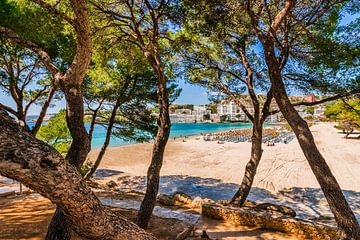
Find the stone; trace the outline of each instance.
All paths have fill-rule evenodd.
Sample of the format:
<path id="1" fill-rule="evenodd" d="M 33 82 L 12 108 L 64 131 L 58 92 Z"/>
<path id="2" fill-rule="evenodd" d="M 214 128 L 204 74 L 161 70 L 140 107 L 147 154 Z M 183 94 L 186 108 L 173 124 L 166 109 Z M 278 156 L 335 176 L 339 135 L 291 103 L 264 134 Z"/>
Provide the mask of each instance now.
<path id="1" fill-rule="evenodd" d="M 172 206 L 174 205 L 174 201 L 173 197 L 165 194 L 161 194 L 157 197 L 157 201 L 161 204 L 165 205 L 166 206 Z"/>
<path id="2" fill-rule="evenodd" d="M 256 211 L 251 208 L 241 208 L 224 206 L 217 204 L 202 204 L 202 214 L 214 219 L 221 219 L 227 222 L 230 222 L 235 225 L 252 226 L 259 226 L 259 227 L 282 232 L 308 238 L 309 237 L 314 240 L 335 239 L 341 239 L 337 229 L 337 228 L 303 220 L 287 216 L 278 217 L 278 214 L 274 214 L 266 211 Z M 200 202 L 199 198 L 198 202 Z"/>
<path id="3" fill-rule="evenodd" d="M 192 206 L 192 207 L 196 208 L 200 208 L 203 204 L 213 204 L 216 202 L 211 199 L 206 198 L 202 199 L 201 197 L 195 197 L 191 204 Z"/>
<path id="4" fill-rule="evenodd" d="M 200 208 L 202 205 L 202 198 L 200 197 L 195 197 L 192 202 L 191 204 L 193 207 Z"/>
<path id="5" fill-rule="evenodd" d="M 8 192 L 0 193 L 0 197 L 6 197 L 15 195 L 15 191 L 12 191 Z"/>
<path id="6" fill-rule="evenodd" d="M 115 181 L 111 180 L 107 182 L 106 185 L 106 186 L 110 188 L 114 188 L 117 187 L 117 183 Z"/>
<path id="7" fill-rule="evenodd" d="M 184 193 L 180 192 L 176 192 L 173 196 L 174 201 L 177 202 L 175 201 L 185 204 L 191 204 L 193 200 L 190 196 Z"/>
<path id="8" fill-rule="evenodd" d="M 268 210 L 283 213 L 283 214 L 289 216 L 294 217 L 296 216 L 296 212 L 291 208 L 283 205 L 280 205 L 268 203 L 264 203 L 256 206 L 255 209 Z"/>

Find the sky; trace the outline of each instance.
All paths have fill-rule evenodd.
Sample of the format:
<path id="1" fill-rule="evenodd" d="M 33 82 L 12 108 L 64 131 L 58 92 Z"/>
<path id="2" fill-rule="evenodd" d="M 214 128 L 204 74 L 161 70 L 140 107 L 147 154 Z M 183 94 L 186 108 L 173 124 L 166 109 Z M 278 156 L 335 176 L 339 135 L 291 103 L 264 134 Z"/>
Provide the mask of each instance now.
<path id="1" fill-rule="evenodd" d="M 206 89 L 202 87 L 190 84 L 182 80 L 177 83 L 182 90 L 180 96 L 176 99 L 175 104 L 188 104 L 201 105 L 209 103 Z M 15 103 L 10 96 L 6 95 L 3 91 L 0 91 L 0 102 L 5 105 L 15 108 Z M 57 101 L 53 102 L 55 106 L 49 109 L 48 108 L 48 113 L 57 113 L 60 109 L 65 108 L 65 100 Z M 345 25 L 356 19 L 360 14 L 356 14 L 352 15 L 348 15 L 344 17 L 341 21 L 341 25 Z M 30 107 L 28 115 L 35 115 L 39 114 L 41 106 L 35 106 Z"/>
<path id="2" fill-rule="evenodd" d="M 209 103 L 208 97 L 207 96 L 206 89 L 199 86 L 192 85 L 181 80 L 178 84 L 182 90 L 180 96 L 176 99 L 175 104 L 188 104 L 201 105 Z M 4 93 L 5 92 L 0 91 L 0 102 L 5 105 L 9 106 L 16 109 L 16 105 L 12 98 Z M 53 102 L 54 107 L 48 109 L 48 113 L 57 113 L 60 109 L 65 108 L 66 102 L 63 100 Z M 28 115 L 38 115 L 42 106 L 33 106 L 29 110 Z"/>

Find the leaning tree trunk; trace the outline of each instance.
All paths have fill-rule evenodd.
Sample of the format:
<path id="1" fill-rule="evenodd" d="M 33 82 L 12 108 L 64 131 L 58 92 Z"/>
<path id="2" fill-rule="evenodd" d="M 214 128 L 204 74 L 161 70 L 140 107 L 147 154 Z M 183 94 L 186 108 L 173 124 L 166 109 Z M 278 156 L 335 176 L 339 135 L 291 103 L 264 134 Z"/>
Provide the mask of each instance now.
<path id="1" fill-rule="evenodd" d="M 255 120 L 253 124 L 252 132 L 252 136 L 251 155 L 250 159 L 246 166 L 244 176 L 241 184 L 239 188 L 229 203 L 236 203 L 240 208 L 244 204 L 250 192 L 259 163 L 263 152 L 262 147 L 262 133 L 263 127 L 261 122 Z"/>
<path id="2" fill-rule="evenodd" d="M 148 169 L 147 176 L 147 186 L 145 195 L 140 207 L 137 218 L 136 222 L 141 228 L 146 229 L 156 202 L 156 198 L 158 193 L 160 176 L 160 170 L 162 166 L 163 160 L 164 151 L 169 137 L 170 131 L 169 103 L 167 90 L 166 85 L 166 79 L 164 75 L 161 78 L 158 91 L 158 103 L 160 110 L 159 115 L 157 120 L 158 126 L 157 134 L 154 142 L 151 163 Z"/>
<path id="3" fill-rule="evenodd" d="M 294 132 L 305 156 L 314 174 L 318 181 L 338 224 L 340 231 L 345 235 L 346 239 L 360 239 L 360 228 L 355 216 L 347 202 L 336 179 L 332 173 L 328 165 L 316 146 L 313 136 L 306 122 L 300 116 L 290 101 L 286 92 L 285 86 L 283 82 L 278 62 L 276 58 L 272 40 L 264 43 L 265 60 L 268 67 L 269 76 L 273 87 L 273 95 L 282 113 Z"/>
<path id="4" fill-rule="evenodd" d="M 72 143 L 68 152 L 66 156 L 66 160 L 75 167 L 79 170 L 85 160 L 87 155 L 90 150 L 90 143 L 87 132 L 85 128 L 83 120 L 84 116 L 83 101 L 83 96 L 80 84 L 79 86 L 73 86 L 69 87 L 65 85 L 66 86 L 62 86 L 62 90 L 64 91 L 67 105 L 66 112 L 66 118 L 68 127 L 72 137 Z M 66 240 L 71 238 L 71 226 L 70 222 L 62 211 L 61 208 L 57 207 L 56 211 L 49 225 L 47 234 L 45 240 L 55 240 L 57 239 Z"/>
<path id="5" fill-rule="evenodd" d="M 76 167 L 64 160 L 60 154 L 53 148 L 45 143 L 37 139 L 29 133 L 22 130 L 20 126 L 5 113 L 0 111 L 0 174 L 18 181 L 49 199 L 61 209 L 61 214 L 65 214 L 67 220 L 71 223 L 71 226 L 79 235 L 89 239 L 155 239 L 153 236 L 147 233 L 136 225 L 119 214 L 102 205 L 100 201 L 85 183 Z M 58 234 L 55 239 L 60 239 Z"/>

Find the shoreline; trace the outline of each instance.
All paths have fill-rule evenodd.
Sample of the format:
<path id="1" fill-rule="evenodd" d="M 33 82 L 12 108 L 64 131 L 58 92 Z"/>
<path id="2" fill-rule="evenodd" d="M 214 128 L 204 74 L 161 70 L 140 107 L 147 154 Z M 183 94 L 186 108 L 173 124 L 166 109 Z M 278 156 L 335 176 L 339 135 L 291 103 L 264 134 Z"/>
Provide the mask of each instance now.
<path id="1" fill-rule="evenodd" d="M 221 130 L 202 133 L 204 132 L 192 134 L 180 136 L 169 136 L 168 142 L 172 141 L 175 137 L 176 140 L 181 139 L 186 139 L 193 138 L 202 137 L 207 134 L 211 134 L 224 132 L 228 132 L 232 130 L 248 129 L 253 127 L 251 126 L 247 126 L 249 127 L 242 127 L 234 128 L 226 130 Z M 132 145 L 145 144 L 153 144 L 153 140 L 146 142 L 133 142 L 129 141 L 125 144 L 117 145 L 112 145 L 111 147 L 111 141 L 109 147 L 108 145 L 108 149 L 116 147 L 120 147 Z M 264 125 L 264 129 L 268 128 L 272 128 L 281 127 L 284 125 L 277 125 L 277 123 L 265 123 Z M 90 151 L 94 151 L 102 148 L 102 144 L 94 148 Z M 179 123 L 182 124 L 206 124 L 204 123 Z M 223 123 L 210 123 L 213 124 L 225 124 Z M 240 124 L 237 122 L 233 124 Z M 114 140 L 116 138 L 110 137 Z M 233 123 L 225 123 L 227 124 L 231 124 Z M 121 138 L 117 138 L 118 141 Z"/>
<path id="2" fill-rule="evenodd" d="M 250 158 L 251 142 L 227 142 L 221 145 L 214 141 L 206 142 L 196 137 L 188 137 L 184 142 L 180 139 L 173 141 L 169 141 L 165 151 L 163 166 L 161 170 L 160 192 L 167 194 L 179 191 L 194 196 L 199 196 L 218 200 L 231 198 L 241 183 L 246 165 Z M 312 217 L 328 216 L 332 215 L 318 183 L 295 137 L 289 144 L 278 143 L 271 147 L 263 144 L 263 155 L 255 177 L 252 189 L 249 196 L 249 200 L 286 205 L 295 209 L 297 213 L 305 219 Z M 326 160 L 358 219 L 360 222 L 360 203 L 356 200 L 360 198 L 360 151 L 360 142 L 345 138 L 329 123 L 313 125 L 311 129 L 318 148 Z M 113 180 L 118 183 L 119 188 L 126 191 L 144 191 L 146 184 L 146 173 L 151 160 L 152 143 L 112 147 L 108 149 L 99 167 L 100 173 L 95 175 L 96 180 L 105 181 Z M 89 159 L 94 159 L 98 151 L 94 150 L 89 153 Z"/>
<path id="3" fill-rule="evenodd" d="M 251 143 L 245 142 L 219 144 L 215 141 L 205 142 L 199 135 L 174 139 L 170 138 L 166 147 L 161 175 L 185 175 L 218 179 L 225 182 L 240 183 L 242 179 L 245 166 L 250 157 Z M 319 187 L 317 182 L 301 150 L 296 138 L 287 144 L 277 143 L 272 148 L 263 144 L 264 153 L 258 169 L 258 173 L 253 185 L 269 189 L 280 190 L 287 187 Z M 356 149 L 360 149 L 360 142 L 345 139 L 329 124 L 318 124 L 311 127 L 317 145 L 343 189 L 355 190 L 360 191 L 360 176 L 357 176 L 356 171 L 360 171 L 360 152 Z M 151 160 L 152 143 L 138 143 L 129 145 L 109 147 L 99 168 L 119 170 L 133 175 L 146 176 L 147 168 Z M 89 159 L 93 162 L 100 149 L 94 149 L 89 154 Z M 346 175 L 346 170 L 351 173 Z"/>

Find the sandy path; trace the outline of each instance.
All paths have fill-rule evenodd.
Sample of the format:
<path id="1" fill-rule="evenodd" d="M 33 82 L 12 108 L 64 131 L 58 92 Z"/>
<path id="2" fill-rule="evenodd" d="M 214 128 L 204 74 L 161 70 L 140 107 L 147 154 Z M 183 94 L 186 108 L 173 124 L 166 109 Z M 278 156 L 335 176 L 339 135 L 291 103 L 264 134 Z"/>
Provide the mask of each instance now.
<path id="1" fill-rule="evenodd" d="M 191 138 L 186 140 L 186 142 L 170 140 L 165 151 L 164 164 L 161 171 L 161 175 L 186 175 L 204 178 L 211 178 L 218 179 L 224 182 L 241 183 L 245 166 L 249 158 L 250 150 L 250 143 L 231 143 L 219 144 Z M 291 187 L 305 187 L 320 188 L 304 156 L 296 139 L 287 144 L 279 143 L 272 147 L 264 146 L 264 152 L 255 181 L 253 186 L 264 188 L 271 191 L 275 191 Z M 311 128 L 318 146 L 343 189 L 356 191 L 360 191 L 360 146 L 360 141 L 343 138 L 330 124 L 319 124 Z M 145 176 L 150 161 L 152 144 L 138 144 L 126 146 L 109 148 L 99 168 L 113 169 L 139 176 Z M 93 150 L 90 155 L 93 160 L 97 150 Z"/>

